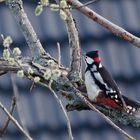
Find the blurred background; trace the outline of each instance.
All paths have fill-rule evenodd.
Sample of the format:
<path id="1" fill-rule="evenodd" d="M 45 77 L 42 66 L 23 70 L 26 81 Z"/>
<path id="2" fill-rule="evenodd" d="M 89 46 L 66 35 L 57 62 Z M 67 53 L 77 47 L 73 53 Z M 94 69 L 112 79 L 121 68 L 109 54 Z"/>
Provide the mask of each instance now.
<path id="1" fill-rule="evenodd" d="M 103 27 L 92 21 L 74 9 L 73 14 L 76 21 L 81 43 L 82 52 L 98 49 L 102 58 L 103 63 L 108 69 L 113 76 L 120 88 L 123 94 L 133 99 L 140 101 L 140 50 L 127 42 L 117 37 Z M 16 78 L 16 82 L 19 89 L 20 95 L 18 99 L 21 109 L 21 115 L 32 137 L 36 140 L 67 140 L 68 138 L 67 128 L 65 119 L 61 109 L 56 100 L 50 91 L 44 87 L 38 86 L 30 93 L 31 82 L 29 80 L 25 79 Z M 30 0 L 24 0 L 24 8 L 41 42 L 47 51 L 57 59 L 57 47 L 56 43 L 59 42 L 61 46 L 62 58 L 62 64 L 69 68 L 69 50 L 67 33 L 64 22 L 60 18 L 58 12 L 51 11 L 49 8 L 45 8 L 41 16 L 37 17 L 35 16 L 34 11 L 38 1 Z M 98 1 L 88 6 L 98 13 L 112 22 L 122 27 L 140 38 L 140 0 L 96 0 Z M 91 111 L 74 111 L 68 113 L 70 119 L 75 140 L 101 140 L 102 138 L 105 140 L 125 140 L 126 138 L 107 123 L 97 114 Z M 29 52 L 28 47 L 20 30 L 8 8 L 4 3 L 0 3 L 0 33 L 5 36 L 10 35 L 14 41 L 11 47 L 20 47 L 24 56 L 28 56 Z M 10 76 L 8 74 L 0 77 L 0 100 L 9 110 L 13 94 Z M 25 140 L 25 138 L 11 122 L 2 140 Z M 140 129 L 131 128 L 130 126 L 120 126 L 130 134 L 140 140 Z M 0 127 L 1 129 L 6 119 L 5 114 L 0 109 Z M 20 120 L 16 109 L 14 112 L 14 117 Z M 0 38 L 0 53 L 2 57 L 2 41 Z M 83 64 L 83 73 L 85 69 L 85 64 Z M 84 3 L 88 1 L 81 1 Z"/>

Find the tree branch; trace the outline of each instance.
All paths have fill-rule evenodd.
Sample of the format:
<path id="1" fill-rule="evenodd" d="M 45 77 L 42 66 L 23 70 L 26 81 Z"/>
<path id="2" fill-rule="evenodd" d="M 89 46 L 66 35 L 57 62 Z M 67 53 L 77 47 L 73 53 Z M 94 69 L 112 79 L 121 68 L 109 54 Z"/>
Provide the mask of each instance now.
<path id="1" fill-rule="evenodd" d="M 119 127 L 113 122 L 111 121 L 113 120 L 111 120 L 104 114 L 93 105 L 89 100 L 84 97 L 86 96 L 84 96 L 79 92 L 81 91 L 79 91 L 75 88 L 73 86 L 73 93 L 75 90 L 75 95 L 79 97 L 90 109 L 96 112 L 103 118 L 113 127 L 121 133 L 127 137 L 131 140 L 137 140 L 135 138 L 131 136 L 122 129 Z M 46 87 L 49 87 L 47 85 L 41 82 L 40 83 L 40 84 Z M 68 84 L 68 81 L 67 82 Z"/>
<path id="2" fill-rule="evenodd" d="M 13 89 L 13 92 L 16 99 L 17 106 L 17 110 L 20 121 L 22 125 L 22 126 L 27 133 L 29 133 L 29 132 L 26 126 L 26 122 L 24 117 L 22 105 L 20 102 L 20 96 L 17 85 L 16 84 L 15 80 L 14 75 L 11 74 L 11 76 L 10 74 Z"/>
<path id="3" fill-rule="evenodd" d="M 87 104 L 85 105 L 89 105 L 87 106 L 92 110 L 96 112 L 103 118 L 113 127 L 121 133 L 127 137 L 131 140 L 137 140 L 135 138 L 131 136 L 122 129 L 119 127 L 113 122 L 111 122 L 113 121 L 108 118 L 110 117 L 108 117 L 99 110 L 89 101 L 88 102 L 88 98 L 87 100 L 80 92 L 77 92 L 77 94 L 81 99 L 82 100 Z"/>
<path id="4" fill-rule="evenodd" d="M 74 140 L 72 133 L 72 131 L 70 121 L 67 113 L 64 107 L 62 102 L 57 95 L 54 90 L 50 87 L 48 87 L 54 95 L 56 99 L 60 105 L 61 108 L 64 113 L 67 123 L 68 130 L 69 136 L 69 140 Z M 45 86 L 46 88 L 46 85 Z"/>
<path id="5" fill-rule="evenodd" d="M 6 0 L 6 2 L 16 19 L 16 20 L 20 27 L 25 37 L 32 54 L 32 56 L 36 61 L 33 62 L 30 58 L 27 62 L 26 60 L 22 58 L 20 59 L 20 63 L 21 67 L 16 66 L 16 69 L 12 69 L 12 65 L 11 65 L 6 61 L 1 61 L 8 67 L 4 69 L 0 62 L 0 71 L 4 71 L 9 72 L 7 71 L 13 70 L 13 72 L 17 72 L 17 69 L 21 69 L 23 70 L 26 77 L 34 81 L 34 77 L 37 76 L 41 79 L 39 83 L 49 85 L 49 80 L 46 80 L 44 77 L 45 72 L 49 69 L 50 71 L 52 70 L 50 66 L 46 65 L 46 63 L 39 63 L 38 59 L 42 58 L 42 56 L 46 55 L 50 60 L 54 60 L 55 59 L 49 57 L 46 53 L 38 39 L 24 11 L 21 0 Z M 113 120 L 119 119 L 115 116 L 111 115 L 117 113 L 119 109 L 115 109 L 110 107 L 106 108 L 105 106 L 101 105 L 97 105 L 86 99 L 86 96 L 83 96 L 81 91 L 78 91 L 79 87 L 74 86 L 73 82 L 72 84 L 73 79 L 71 79 L 67 78 L 67 74 L 65 74 L 69 72 L 64 68 L 63 69 L 59 67 L 57 61 L 54 67 L 60 70 L 61 72 L 61 76 L 56 79 L 58 80 L 53 80 L 52 85 L 52 89 L 56 92 L 61 92 L 63 96 L 67 98 L 68 104 L 72 102 L 73 102 L 73 107 L 76 103 L 76 105 L 80 106 L 80 109 L 91 109 L 95 111 L 114 127 L 122 133 L 131 139 L 134 139 L 125 132 L 119 128 L 110 120 L 105 116 L 111 116 L 109 117 Z M 72 54 L 71 69 L 72 73 L 78 75 L 80 78 L 79 74 L 81 73 L 81 62 L 79 41 L 78 34 L 77 30 L 76 30 L 74 22 L 70 12 L 66 8 L 66 12 L 68 15 L 69 19 L 68 21 L 66 20 L 69 33 L 69 38 L 71 42 Z M 68 0 L 71 5 L 73 3 L 71 2 L 76 2 L 76 7 L 81 11 L 86 14 L 88 10 L 88 16 L 92 18 L 94 20 L 118 35 L 119 36 L 124 38 L 130 42 L 140 47 L 139 42 L 139 38 L 134 37 L 134 36 L 117 26 L 113 24 L 97 14 L 86 7 L 80 7 L 84 5 L 77 1 Z M 123 125 L 129 117 L 130 119 L 131 117 L 130 122 L 135 122 L 132 120 L 136 120 L 137 127 L 140 127 L 140 117 L 132 115 L 131 116 L 127 114 L 128 113 L 121 111 L 120 114 L 119 118 L 123 113 L 128 115 L 120 121 Z M 33 73 L 28 72 L 29 68 L 33 68 Z M 17 124 L 16 124 L 19 128 L 21 131 L 25 131 Z M 2 104 L 0 104 L 2 109 L 3 108 Z M 93 105 L 98 106 L 98 110 L 95 106 Z M 12 121 L 13 120 L 12 116 L 10 116 Z M 26 135 L 28 134 L 24 132 L 22 132 Z M 78 2 L 79 5 L 77 5 L 77 2 Z M 6 113 L 5 109 L 3 109 Z M 77 59 L 74 58 L 76 57 Z M 46 62 L 48 61 L 47 59 Z"/>
<path id="6" fill-rule="evenodd" d="M 16 65 L 12 65 L 8 63 L 8 60 L 7 62 L 3 59 L 0 58 L 0 71 L 2 74 L 6 72 L 11 71 L 11 72 L 14 71 L 18 71 L 20 68 Z"/>
<path id="7" fill-rule="evenodd" d="M 23 34 L 30 49 L 31 53 L 32 56 L 34 60 L 36 60 L 40 59 L 41 56 L 44 55 L 49 57 L 49 54 L 46 54 L 46 53 L 39 40 L 29 20 L 23 8 L 23 5 L 22 0 L 6 0 L 6 4 L 8 5 L 10 10 L 13 14 L 16 20 L 16 21 L 20 28 Z"/>
<path id="8" fill-rule="evenodd" d="M 79 37 L 77 41 L 78 33 L 76 29 L 75 24 L 72 17 L 72 14 L 71 14 L 69 9 L 66 9 L 64 10 L 68 18 L 64 21 L 67 21 L 65 22 L 67 26 L 69 38 L 70 45 L 72 50 L 71 63 L 71 73 L 74 74 L 74 72 L 78 72 L 77 68 L 79 68 L 79 67 L 78 67 L 81 62 L 81 60 L 80 58 L 78 62 L 77 59 L 78 61 L 77 52 L 79 53 L 79 57 L 81 58 L 80 53 L 80 46 L 77 47 L 77 42 L 79 45 Z M 116 129 L 127 137 L 131 140 L 135 140 L 135 138 L 134 138 L 128 134 L 114 123 L 106 116 L 90 103 L 81 93 L 77 91 L 76 94 L 81 100 L 87 104 L 85 105 L 89 105 L 87 106 L 94 111 L 95 111 L 103 118 L 111 125 Z M 75 76 L 72 76 L 72 80 L 74 77 Z M 78 77 L 79 76 L 76 76 L 76 80 Z M 80 64 L 80 69 L 81 71 L 81 66 Z M 76 49 L 77 51 L 75 54 Z M 77 34 L 75 33 L 76 31 L 77 33 Z"/>
<path id="9" fill-rule="evenodd" d="M 69 78 L 73 80 L 74 81 L 78 81 L 80 77 L 81 78 L 82 77 L 81 74 L 81 55 L 80 44 L 79 37 L 75 22 L 69 9 L 64 9 L 65 12 L 67 16 L 67 20 L 66 18 L 65 22 L 67 29 L 69 39 L 70 53 L 70 67 Z"/>
<path id="10" fill-rule="evenodd" d="M 82 95 L 83 93 L 79 91 L 76 87 L 74 87 L 73 83 L 71 83 L 67 77 L 67 75 L 63 74 L 64 68 L 63 70 L 59 68 L 62 74 L 58 79 L 53 81 L 51 85 L 52 85 L 52 89 L 56 92 L 61 92 L 62 94 L 62 96 L 66 97 L 68 104 L 72 104 L 74 107 L 74 105 L 82 110 L 85 109 L 91 109 L 95 111 L 100 115 L 108 122 L 114 127 L 117 129 L 117 127 L 114 123 L 109 121 L 109 119 L 105 116 L 109 116 L 113 121 L 119 120 L 117 121 L 122 124 L 129 125 L 125 123 L 128 121 L 130 122 L 128 123 L 135 127 L 140 127 L 140 115 L 130 115 L 126 113 L 126 112 L 122 110 L 120 111 L 119 109 L 110 107 L 106 108 L 105 106 L 90 102 L 92 101 L 86 101 L 86 97 L 84 94 L 84 96 Z M 24 72 L 26 77 L 32 80 L 33 80 L 34 76 L 38 76 L 41 78 L 40 81 L 42 84 L 43 86 L 44 84 L 49 85 L 49 81 L 44 79 L 43 75 L 47 68 L 48 70 L 49 68 L 50 67 L 43 66 L 38 64 L 36 65 L 30 60 L 27 61 L 20 59 L 21 64 L 20 62 L 22 68 Z M 28 71 L 29 68 L 31 68 L 34 70 L 33 74 L 29 74 Z M 129 137 L 131 137 L 126 134 L 122 129 L 122 133 L 128 136 Z M 98 107 L 97 110 L 94 106 L 94 105 Z M 137 114 L 140 113 L 140 110 L 139 110 Z M 106 115 L 101 115 L 103 113 Z M 7 61 L 4 62 L 7 63 Z M 140 109 L 140 104 L 139 107 Z M 1 64 L 0 66 L 1 68 Z M 83 86 L 85 86 L 84 84 Z M 124 115 L 125 113 L 125 117 Z M 131 139 L 133 139 L 132 137 Z"/>
<path id="11" fill-rule="evenodd" d="M 3 105 L 0 101 L 0 107 L 10 119 L 17 127 L 25 136 L 28 140 L 33 140 L 28 134 L 22 127 L 18 122 L 8 111 Z"/>
<path id="12" fill-rule="evenodd" d="M 2 137 L 5 133 L 10 122 L 10 119 L 9 116 L 3 127 L 0 131 L 0 137 Z M 11 106 L 10 113 L 12 115 L 14 110 L 16 106 L 16 99 L 17 98 L 13 97 Z"/>
<path id="13" fill-rule="evenodd" d="M 81 110 L 90 109 L 86 104 L 86 103 L 81 100 L 77 95 L 77 92 L 79 92 L 85 96 L 86 99 L 86 90 L 82 90 L 85 89 L 86 89 L 84 84 L 77 87 L 75 87 L 67 77 L 68 70 L 59 68 L 62 74 L 58 79 L 57 81 L 53 81 L 52 86 L 53 90 L 62 94 L 62 96 L 66 98 L 67 100 L 67 109 L 68 111 L 77 110 Z M 108 116 L 115 122 L 125 125 L 130 125 L 134 127 L 139 127 L 140 129 L 140 103 L 139 106 L 139 110 L 137 110 L 137 114 L 135 115 L 130 115 L 123 111 L 117 108 L 114 108 L 102 105 L 103 104 L 98 104 L 91 102 L 94 105 L 102 112 L 107 116 Z M 21 65 L 26 77 L 29 79 L 33 79 L 30 77 L 38 76 L 41 78 L 41 82 L 45 84 L 49 85 L 49 81 L 44 79 L 43 76 L 46 69 L 50 69 L 51 71 L 50 67 L 35 65 L 33 64 L 31 59 L 27 58 L 29 59 L 22 58 L 21 60 L 20 58 Z M 1 71 L 1 66 L 3 71 L 3 66 L 7 66 L 6 72 L 9 72 L 11 67 L 11 63 L 10 65 L 8 62 L 1 59 L 0 60 L 0 69 Z M 28 71 L 29 67 L 33 69 L 33 74 L 29 74 Z M 13 72 L 15 73 L 19 70 L 17 69 L 16 68 Z"/>
<path id="14" fill-rule="evenodd" d="M 83 5 L 80 1 L 76 0 L 68 0 L 67 2 L 71 5 L 73 6 L 82 13 L 88 17 L 92 20 L 98 23 L 113 33 L 118 36 L 139 48 L 140 48 L 140 38 L 137 37 L 127 31 L 111 22 L 106 19 L 95 12 L 89 8 Z"/>

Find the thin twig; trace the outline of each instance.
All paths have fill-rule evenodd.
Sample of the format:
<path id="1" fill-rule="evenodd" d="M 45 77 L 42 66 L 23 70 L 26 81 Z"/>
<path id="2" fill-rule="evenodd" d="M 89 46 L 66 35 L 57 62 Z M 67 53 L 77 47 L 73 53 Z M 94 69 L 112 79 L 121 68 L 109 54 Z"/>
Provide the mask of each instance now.
<path id="1" fill-rule="evenodd" d="M 61 62 L 61 55 L 60 44 L 61 43 L 57 42 L 57 46 L 58 54 L 58 65 L 60 68 Z"/>
<path id="2" fill-rule="evenodd" d="M 3 127 L 0 131 L 0 137 L 2 137 L 5 133 L 10 122 L 10 118 L 9 116 L 5 123 Z M 16 106 L 16 98 L 14 97 L 13 96 L 11 105 L 10 114 L 12 115 L 14 110 Z"/>
<path id="3" fill-rule="evenodd" d="M 80 8 L 90 5 L 95 2 L 97 2 L 97 0 L 91 0 L 91 1 L 84 3 L 83 6 L 80 7 Z M 76 7 L 72 7 L 72 9 L 76 9 Z M 98 0 L 98 1 L 99 1 L 100 0 Z"/>
<path id="4" fill-rule="evenodd" d="M 73 6 L 70 7 L 69 5 L 64 8 L 62 8 L 59 4 L 59 7 L 55 7 L 57 8 L 53 7 L 55 9 L 64 9 L 62 10 L 67 9 L 77 9 L 77 7 Z M 85 3 L 80 7 L 78 8 L 81 8 L 92 4 L 93 3 L 97 2 L 97 0 L 93 0 L 89 1 Z M 51 6 L 50 4 L 46 7 L 52 8 Z M 57 4 L 58 2 L 58 0 L 54 0 L 56 1 Z M 98 1 L 99 1 L 100 0 L 98 0 Z"/>
<path id="5" fill-rule="evenodd" d="M 30 92 L 32 92 L 32 91 L 35 86 L 35 82 L 33 81 L 30 88 Z"/>
<path id="6" fill-rule="evenodd" d="M 17 127 L 25 136 L 28 140 L 33 140 L 29 135 L 18 122 L 8 111 L 3 105 L 0 101 L 0 107 L 10 119 Z"/>
<path id="7" fill-rule="evenodd" d="M 69 39 L 70 53 L 70 69 L 69 78 L 71 79 L 79 79 L 80 76 L 80 78 L 82 77 L 81 74 L 81 55 L 80 44 L 79 37 L 75 22 L 69 9 L 64 9 L 65 12 L 68 18 L 65 21 L 65 22 L 67 29 Z M 73 80 L 75 81 L 77 80 Z"/>
<path id="8" fill-rule="evenodd" d="M 140 38 L 137 37 L 127 31 L 113 23 L 103 17 L 95 12 L 89 8 L 83 5 L 80 1 L 76 0 L 68 0 L 67 2 L 72 6 L 76 7 L 77 9 L 78 10 L 85 15 L 94 21 L 98 23 L 113 33 L 118 36 L 122 38 L 130 43 L 131 43 L 137 47 L 140 48 Z"/>
<path id="9" fill-rule="evenodd" d="M 66 111 L 61 100 L 59 99 L 57 95 L 51 87 L 50 89 L 59 103 L 65 116 L 67 123 L 68 130 L 69 136 L 69 140 L 74 140 L 72 133 L 72 131 L 70 121 L 69 119 Z"/>
<path id="10" fill-rule="evenodd" d="M 4 42 L 4 36 L 5 35 L 1 34 L 1 37 Z"/>
<path id="11" fill-rule="evenodd" d="M 41 82 L 39 82 L 40 84 L 50 89 L 52 93 L 53 93 L 61 108 L 65 116 L 67 124 L 69 136 L 69 140 L 74 140 L 72 133 L 72 131 L 70 121 L 66 110 L 65 107 L 64 107 L 62 102 L 59 98 L 55 92 L 51 87 L 52 80 L 50 80 L 49 86 Z"/>
<path id="12" fill-rule="evenodd" d="M 26 123 L 23 111 L 22 105 L 20 101 L 20 96 L 17 85 L 16 84 L 15 80 L 14 75 L 11 74 L 11 76 L 10 74 L 13 89 L 14 95 L 15 96 L 17 100 L 16 99 L 17 103 L 17 109 L 18 115 L 20 119 L 22 126 L 27 133 L 29 134 L 29 132 L 26 126 Z"/>

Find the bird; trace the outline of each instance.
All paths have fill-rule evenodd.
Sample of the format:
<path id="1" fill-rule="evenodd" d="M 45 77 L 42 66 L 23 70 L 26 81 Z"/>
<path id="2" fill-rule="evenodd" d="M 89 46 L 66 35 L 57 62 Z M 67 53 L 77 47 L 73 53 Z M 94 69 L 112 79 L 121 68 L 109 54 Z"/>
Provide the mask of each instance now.
<path id="1" fill-rule="evenodd" d="M 133 113 L 137 111 L 138 108 L 140 108 L 140 103 L 138 102 L 133 101 L 125 96 L 121 94 L 121 92 L 118 86 L 113 78 L 106 68 L 102 65 L 101 61 L 101 57 L 99 56 L 99 52 L 100 51 L 97 50 L 93 51 L 87 52 L 84 57 L 87 67 L 86 65 L 85 76 L 85 83 L 87 91 L 88 97 L 91 101 L 92 101 L 106 105 L 113 107 L 119 107 L 125 110 L 126 110 L 126 112 L 132 115 Z"/>

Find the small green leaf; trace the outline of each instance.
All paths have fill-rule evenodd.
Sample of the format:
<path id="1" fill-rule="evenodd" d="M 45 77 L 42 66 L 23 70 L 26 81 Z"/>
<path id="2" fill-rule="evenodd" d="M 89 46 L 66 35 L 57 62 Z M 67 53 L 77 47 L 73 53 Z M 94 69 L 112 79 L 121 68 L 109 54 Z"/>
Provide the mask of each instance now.
<path id="1" fill-rule="evenodd" d="M 28 69 L 28 73 L 31 74 L 35 73 L 34 72 L 33 69 L 29 67 Z"/>
<path id="2" fill-rule="evenodd" d="M 52 69 L 52 74 L 51 78 L 54 80 L 58 80 L 56 79 L 61 76 L 61 71 L 58 69 L 54 69 L 53 71 Z"/>
<path id="3" fill-rule="evenodd" d="M 46 70 L 43 76 L 44 79 L 47 80 L 50 78 L 51 78 L 51 70 L 50 69 L 46 69 Z"/>
<path id="4" fill-rule="evenodd" d="M 14 56 L 18 56 L 21 55 L 21 50 L 17 47 L 13 49 L 13 54 Z"/>
<path id="5" fill-rule="evenodd" d="M 46 6 L 50 3 L 49 2 L 48 0 L 40 0 L 41 4 L 41 5 Z"/>
<path id="6" fill-rule="evenodd" d="M 67 3 L 66 0 L 61 0 L 60 3 L 60 7 L 62 8 L 66 8 L 67 7 Z"/>
<path id="7" fill-rule="evenodd" d="M 8 36 L 4 39 L 3 44 L 3 46 L 7 48 L 11 45 L 13 41 L 11 37 L 9 36 Z"/>
<path id="8" fill-rule="evenodd" d="M 43 6 L 41 5 L 37 5 L 37 7 L 35 9 L 35 15 L 38 16 L 42 13 L 43 9 Z"/>
<path id="9" fill-rule="evenodd" d="M 48 59 L 47 64 L 52 67 L 56 65 L 55 64 L 54 60 L 49 60 Z"/>
<path id="10" fill-rule="evenodd" d="M 17 64 L 16 63 L 14 58 L 9 58 L 8 61 L 11 65 Z"/>
<path id="11" fill-rule="evenodd" d="M 3 57 L 6 61 L 7 60 L 10 58 L 10 53 L 8 49 L 4 49 L 3 52 Z"/>
<path id="12" fill-rule="evenodd" d="M 40 82 L 40 77 L 36 76 L 35 78 L 34 76 L 34 82 L 36 83 Z"/>
<path id="13" fill-rule="evenodd" d="M 60 16 L 62 20 L 66 20 L 67 18 L 67 17 L 66 13 L 62 10 L 60 10 Z"/>
<path id="14" fill-rule="evenodd" d="M 58 11 L 59 9 L 59 5 L 57 4 L 50 4 L 50 9 L 53 11 Z"/>
<path id="15" fill-rule="evenodd" d="M 23 70 L 18 70 L 17 72 L 17 76 L 23 78 L 24 77 L 24 73 Z"/>

